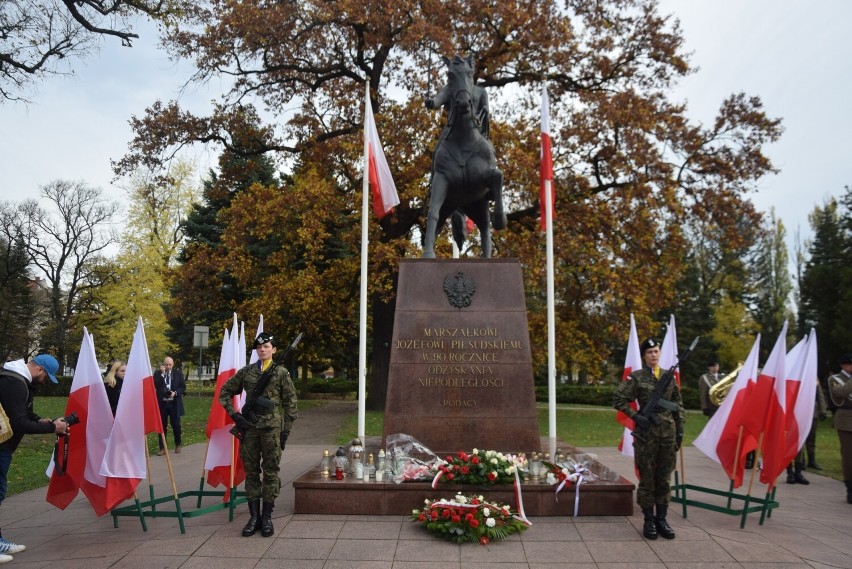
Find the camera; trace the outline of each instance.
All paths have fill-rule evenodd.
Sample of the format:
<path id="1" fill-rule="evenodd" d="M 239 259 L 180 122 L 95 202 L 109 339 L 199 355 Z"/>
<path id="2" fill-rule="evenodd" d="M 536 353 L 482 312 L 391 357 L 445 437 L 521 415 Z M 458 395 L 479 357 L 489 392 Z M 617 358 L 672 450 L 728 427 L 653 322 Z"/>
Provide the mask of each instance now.
<path id="1" fill-rule="evenodd" d="M 72 412 L 67 416 L 63 417 L 62 420 L 66 422 L 69 427 L 80 422 L 80 420 L 76 413 L 77 412 Z"/>

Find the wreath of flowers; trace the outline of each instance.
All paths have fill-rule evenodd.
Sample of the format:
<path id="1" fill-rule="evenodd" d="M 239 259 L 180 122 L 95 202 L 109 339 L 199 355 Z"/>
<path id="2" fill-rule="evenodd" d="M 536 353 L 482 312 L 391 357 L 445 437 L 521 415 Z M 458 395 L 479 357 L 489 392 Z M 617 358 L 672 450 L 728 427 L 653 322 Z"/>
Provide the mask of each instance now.
<path id="1" fill-rule="evenodd" d="M 411 519 L 421 524 L 429 531 L 442 538 L 459 543 L 478 543 L 484 545 L 494 541 L 501 541 L 510 535 L 527 529 L 528 524 L 515 516 L 508 505 L 489 502 L 482 496 L 466 496 L 459 493 L 451 500 L 426 500 L 423 510 L 412 510 Z"/>
<path id="2" fill-rule="evenodd" d="M 491 450 L 486 451 L 474 448 L 470 453 L 460 451 L 454 455 L 447 456 L 443 462 L 433 469 L 436 480 L 443 479 L 453 483 L 470 484 L 512 484 L 515 480 L 515 472 L 517 468 L 523 468 L 526 464 L 525 457 L 502 453 Z"/>

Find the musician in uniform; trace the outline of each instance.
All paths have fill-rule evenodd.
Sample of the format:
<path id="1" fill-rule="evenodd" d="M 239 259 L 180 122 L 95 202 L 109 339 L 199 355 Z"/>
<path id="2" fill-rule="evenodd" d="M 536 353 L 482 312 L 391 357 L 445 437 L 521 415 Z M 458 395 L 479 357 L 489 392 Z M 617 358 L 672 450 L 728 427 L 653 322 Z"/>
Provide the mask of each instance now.
<path id="1" fill-rule="evenodd" d="M 658 420 L 657 424 L 631 408 L 630 403 L 637 399 L 641 410 L 648 403 L 664 371 L 659 369 L 660 344 L 650 337 L 641 344 L 643 368 L 632 373 L 615 389 L 613 407 L 631 417 L 636 423 L 636 427 L 644 432 L 644 441 L 637 438 L 634 433 L 634 459 L 639 478 L 637 501 L 644 516 L 643 535 L 648 539 L 656 539 L 658 534 L 667 539 L 675 539 L 675 533 L 666 521 L 667 510 L 671 492 L 670 479 L 676 465 L 676 456 L 683 439 L 684 411 L 680 391 L 675 381 L 671 381 L 662 394 L 662 399 L 654 412 Z"/>
<path id="2" fill-rule="evenodd" d="M 847 494 L 847 503 L 852 504 L 852 354 L 844 354 L 840 360 L 841 373 L 831 375 L 828 379 L 828 385 L 829 395 L 832 401 L 837 407 L 834 418 L 834 426 L 839 436 L 842 468 Z"/>
<path id="3" fill-rule="evenodd" d="M 703 414 L 709 418 L 713 416 L 718 408 L 718 405 L 714 404 L 709 395 L 711 389 L 719 380 L 719 364 L 718 360 L 714 358 L 708 362 L 707 373 L 703 374 L 699 379 L 699 390 L 700 404 Z"/>
<path id="4" fill-rule="evenodd" d="M 224 383 L 220 391 L 219 401 L 243 435 L 239 450 L 246 472 L 245 490 L 251 518 L 241 532 L 244 537 L 250 537 L 260 528 L 263 537 L 270 537 L 274 532 L 271 516 L 275 500 L 279 494 L 281 485 L 279 475 L 281 452 L 293 422 L 297 416 L 297 401 L 295 387 L 286 368 L 273 362 L 272 358 L 277 350 L 277 339 L 271 334 L 264 332 L 257 336 L 253 344 L 258 356 L 258 361 L 244 367 Z M 252 399 L 262 397 L 269 403 L 265 408 L 254 404 L 252 411 L 257 417 L 257 422 L 253 424 L 233 406 L 233 398 L 245 390 L 248 395 L 246 407 Z M 263 376 L 270 376 L 264 389 L 259 393 L 253 393 Z"/>

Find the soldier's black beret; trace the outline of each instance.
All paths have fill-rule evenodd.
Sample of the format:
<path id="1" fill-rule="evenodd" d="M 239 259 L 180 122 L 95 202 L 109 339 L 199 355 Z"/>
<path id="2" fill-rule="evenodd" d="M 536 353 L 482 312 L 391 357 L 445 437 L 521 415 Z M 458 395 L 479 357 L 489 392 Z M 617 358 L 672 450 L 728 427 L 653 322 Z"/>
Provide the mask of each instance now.
<path id="1" fill-rule="evenodd" d="M 852 364 L 852 353 L 849 353 L 842 355 L 840 359 L 840 364 Z"/>
<path id="2" fill-rule="evenodd" d="M 714 366 L 718 366 L 719 364 L 719 362 L 717 358 L 710 358 L 712 359 L 708 360 L 707 366 L 709 367 Z"/>
<path id="3" fill-rule="evenodd" d="M 640 351 L 642 355 L 650 348 L 659 347 L 659 343 L 653 338 L 648 338 L 642 343 L 640 347 Z"/>
<path id="4" fill-rule="evenodd" d="M 271 343 L 273 347 L 277 347 L 278 345 L 276 338 L 271 333 L 263 332 L 256 337 L 253 344 L 253 347 L 256 348 L 261 345 L 267 343 Z"/>

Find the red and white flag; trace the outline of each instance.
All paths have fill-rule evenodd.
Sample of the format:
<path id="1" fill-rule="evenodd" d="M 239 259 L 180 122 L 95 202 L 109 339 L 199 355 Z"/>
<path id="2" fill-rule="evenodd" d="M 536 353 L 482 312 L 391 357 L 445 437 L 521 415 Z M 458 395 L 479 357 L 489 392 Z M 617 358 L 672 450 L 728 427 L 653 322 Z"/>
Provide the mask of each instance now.
<path id="1" fill-rule="evenodd" d="M 623 382 L 632 372 L 642 368 L 643 364 L 635 321 L 633 314 L 630 314 L 630 326 L 628 342 L 624 367 L 622 377 Z M 635 428 L 634 421 L 623 412 L 617 411 L 616 420 L 624 426 L 624 432 L 618 446 L 619 451 L 623 454 L 629 456 L 634 456 L 633 441 L 632 430 Z M 639 406 L 637 401 L 631 403 L 631 409 L 638 410 Z"/>
<path id="2" fill-rule="evenodd" d="M 70 428 L 67 440 L 67 459 L 63 448 L 63 456 L 58 457 L 64 469 L 63 476 L 54 466 L 47 492 L 46 501 L 64 510 L 73 500 L 81 489 L 91 504 L 96 514 L 100 516 L 108 512 L 106 492 L 106 478 L 99 473 L 106 447 L 113 425 L 113 416 L 99 369 L 92 337 L 84 326 L 83 338 L 65 411 L 65 417 L 75 412 L 80 422 Z"/>
<path id="3" fill-rule="evenodd" d="M 100 469 L 100 474 L 107 477 L 107 509 L 111 509 L 132 496 L 141 480 L 147 477 L 147 466 L 146 462 L 147 448 L 146 434 L 157 433 L 162 435 L 163 429 L 150 365 L 150 361 L 142 318 L 139 317 L 132 343 L 125 376 L 113 426 Z"/>
<path id="4" fill-rule="evenodd" d="M 367 85 L 367 92 L 365 102 L 364 137 L 365 143 L 365 174 L 368 178 L 373 200 L 373 211 L 379 220 L 394 209 L 400 202 L 395 185 L 377 131 L 369 95 L 369 85 Z"/>
<path id="5" fill-rule="evenodd" d="M 659 363 L 660 373 L 664 373 L 673 367 L 678 361 L 678 357 L 677 336 L 674 316 L 670 314 L 670 319 L 661 348 Z M 673 371 L 678 390 L 681 386 L 679 367 Z"/>
<path id="6" fill-rule="evenodd" d="M 234 313 L 232 331 L 225 330 L 220 358 L 215 390 L 207 425 L 206 432 L 209 442 L 204 468 L 208 471 L 207 483 L 215 487 L 221 485 L 227 489 L 224 499 L 227 499 L 231 486 L 232 463 L 234 466 L 234 487 L 245 479 L 245 469 L 239 457 L 239 442 L 229 433 L 234 424 L 219 401 L 221 389 L 225 382 L 237 373 L 240 367 L 240 342 L 236 315 Z M 240 408 L 236 399 L 234 408 Z"/>
<path id="7" fill-rule="evenodd" d="M 763 483 L 773 482 L 776 475 L 787 467 L 783 462 L 786 415 L 786 378 L 785 367 L 787 323 L 785 322 L 773 348 L 745 404 L 741 421 L 744 431 L 759 441 L 763 458 L 763 466 L 760 478 Z"/>
<path id="8" fill-rule="evenodd" d="M 550 204 L 549 204 L 551 219 L 555 216 L 555 187 L 553 183 L 553 170 L 549 102 L 546 87 L 542 87 L 541 115 L 541 153 L 540 176 L 540 201 L 541 231 L 547 231 L 547 213 L 546 208 L 547 204 L 545 184 L 550 181 Z"/>
<path id="9" fill-rule="evenodd" d="M 252 340 L 252 346 L 254 341 L 264 330 L 264 321 L 262 313 L 259 318 L 259 323 L 254 337 Z M 259 358 L 255 349 L 252 349 L 249 358 L 249 364 L 253 364 L 257 362 Z"/>
<path id="10" fill-rule="evenodd" d="M 743 431 L 741 440 L 741 419 L 758 373 L 760 338 L 758 333 L 748 357 L 725 398 L 719 408 L 692 444 L 710 458 L 721 464 L 729 478 L 733 481 L 735 488 L 742 485 L 745 455 L 756 448 L 757 442 L 755 438 Z M 739 440 L 739 454 L 737 452 Z"/>
<path id="11" fill-rule="evenodd" d="M 813 410 L 818 382 L 817 359 L 817 338 L 815 330 L 811 329 L 807 342 L 795 374 L 788 373 L 787 386 L 787 405 L 788 431 L 786 453 L 791 461 L 804 445 L 813 424 Z"/>

